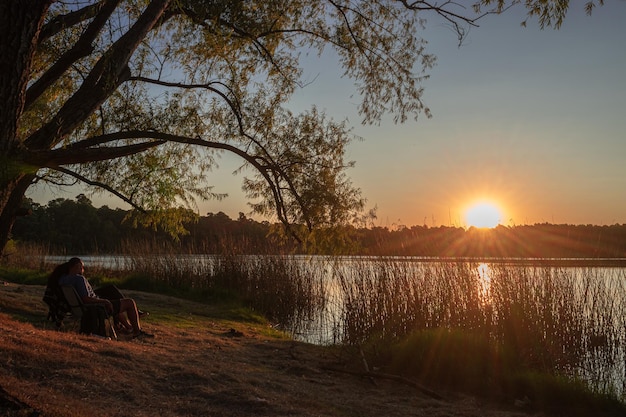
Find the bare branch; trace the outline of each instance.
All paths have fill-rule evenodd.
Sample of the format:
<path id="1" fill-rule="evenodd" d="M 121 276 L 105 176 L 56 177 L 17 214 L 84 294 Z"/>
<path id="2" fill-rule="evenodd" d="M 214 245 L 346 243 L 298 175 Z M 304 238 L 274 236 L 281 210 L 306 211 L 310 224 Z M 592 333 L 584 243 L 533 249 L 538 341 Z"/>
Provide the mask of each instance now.
<path id="1" fill-rule="evenodd" d="M 514 5 L 512 4 L 503 8 L 499 6 L 470 18 L 470 17 L 452 11 L 447 7 L 451 5 L 458 7 L 465 8 L 465 6 L 459 3 L 451 1 L 446 1 L 439 5 L 434 5 L 427 1 L 418 1 L 398 0 L 407 10 L 422 11 L 433 11 L 447 21 L 456 33 L 460 46 L 463 42 L 466 36 L 466 32 L 462 25 L 464 23 L 470 26 L 479 27 L 477 22 L 488 15 L 501 13 Z M 475 11 L 480 10 L 474 6 Z"/>
<path id="2" fill-rule="evenodd" d="M 142 213 L 147 212 L 143 208 L 132 201 L 132 200 L 106 184 L 96 181 L 91 180 L 77 173 L 66 168 L 60 167 L 54 167 L 53 169 L 57 171 L 70 176 L 76 179 L 89 185 L 101 188 L 111 193 L 127 203 Z"/>
<path id="3" fill-rule="evenodd" d="M 214 85 L 218 85 L 230 90 L 230 88 L 221 82 L 215 82 L 200 84 L 190 84 L 170 82 L 139 76 L 131 76 L 127 81 L 135 81 L 148 83 L 167 87 L 171 87 L 185 89 L 206 89 L 218 95 L 223 99 L 224 99 L 233 112 L 238 121 L 241 133 L 243 133 L 243 125 L 241 117 L 241 110 L 239 102 L 230 98 L 222 91 L 212 86 Z"/>

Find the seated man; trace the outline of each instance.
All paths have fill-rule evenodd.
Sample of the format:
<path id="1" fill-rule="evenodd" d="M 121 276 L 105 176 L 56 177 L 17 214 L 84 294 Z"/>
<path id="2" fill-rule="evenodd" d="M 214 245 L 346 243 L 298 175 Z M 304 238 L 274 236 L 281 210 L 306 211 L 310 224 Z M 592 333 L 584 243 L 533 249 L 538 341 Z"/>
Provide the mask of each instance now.
<path id="1" fill-rule="evenodd" d="M 111 300 L 115 300 L 128 298 L 114 285 L 108 285 L 103 287 L 93 289 L 97 297 L 102 299 Z M 142 310 L 138 308 L 138 313 L 140 318 L 144 317 L 149 315 L 149 313 Z"/>
<path id="2" fill-rule="evenodd" d="M 116 316 L 119 322 L 126 328 L 130 330 L 133 337 L 155 337 L 151 334 L 147 333 L 142 330 L 139 318 L 140 316 L 135 301 L 129 298 L 113 299 L 111 300 L 99 297 L 94 291 L 90 284 L 84 276 L 84 265 L 81 259 L 77 258 L 72 258 L 66 264 L 66 269 L 67 273 L 60 277 L 58 281 L 59 285 L 69 285 L 73 286 L 84 304 L 102 304 L 111 313 Z"/>

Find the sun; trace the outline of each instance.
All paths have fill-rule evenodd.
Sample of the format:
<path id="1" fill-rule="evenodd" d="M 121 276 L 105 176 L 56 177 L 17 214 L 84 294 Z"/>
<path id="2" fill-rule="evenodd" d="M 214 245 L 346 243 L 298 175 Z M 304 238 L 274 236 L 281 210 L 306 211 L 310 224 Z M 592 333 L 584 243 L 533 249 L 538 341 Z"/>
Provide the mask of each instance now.
<path id="1" fill-rule="evenodd" d="M 501 210 L 497 204 L 491 201 L 484 201 L 479 201 L 472 204 L 465 210 L 465 221 L 468 227 L 485 228 L 494 228 L 499 224 L 502 218 L 502 214 Z"/>

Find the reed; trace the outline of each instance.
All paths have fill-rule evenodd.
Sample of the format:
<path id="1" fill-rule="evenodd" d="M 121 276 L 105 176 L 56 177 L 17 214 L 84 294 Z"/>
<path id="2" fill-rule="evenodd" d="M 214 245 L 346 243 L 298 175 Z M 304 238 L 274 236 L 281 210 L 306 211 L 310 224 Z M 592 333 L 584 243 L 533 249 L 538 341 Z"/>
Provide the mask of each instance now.
<path id="1" fill-rule="evenodd" d="M 392 258 L 355 260 L 351 268 L 338 268 L 335 272 L 341 288 L 343 301 L 340 319 L 344 343 L 356 345 L 376 345 L 376 350 L 402 342 L 414 336 L 438 332 L 438 341 L 449 340 L 443 345 L 423 342 L 422 351 L 429 351 L 433 345 L 441 349 L 457 340 L 459 346 L 482 346 L 481 350 L 473 355 L 473 361 L 490 360 L 494 363 L 516 365 L 508 373 L 527 369 L 589 381 L 592 388 L 601 392 L 623 394 L 626 335 L 626 278 L 622 269 L 539 267 L 500 264 L 489 266 L 471 263 L 418 263 Z M 409 349 L 419 363 L 433 361 L 431 356 L 418 354 L 419 349 Z M 470 361 L 455 369 L 482 369 L 488 364 L 474 364 Z M 466 343 L 450 337 L 458 332 L 467 336 Z M 443 355 L 450 364 L 455 364 L 454 355 Z M 423 369 L 416 369 L 415 374 L 423 373 Z M 487 345 L 492 353 L 486 356 Z M 610 271 L 604 276 L 598 271 Z M 493 359 L 496 351 L 501 357 Z"/>
<path id="2" fill-rule="evenodd" d="M 12 268 L 22 268 L 40 271 L 46 270 L 47 266 L 44 261 L 50 250 L 49 245 L 45 245 L 27 242 L 23 242 L 17 243 L 13 241 L 9 241 L 4 249 L 1 264 L 4 266 Z"/>
<path id="3" fill-rule="evenodd" d="M 401 338 L 416 330 L 438 328 L 462 328 L 470 330 L 483 330 L 490 312 L 485 299 L 486 296 L 479 275 L 473 272 L 470 265 L 462 263 L 418 263 L 385 258 L 371 259 L 364 258 L 355 261 L 350 269 L 337 269 L 337 276 L 343 295 L 344 304 L 342 314 L 344 341 L 351 344 L 360 344 L 374 336 L 387 341 Z"/>
<path id="4" fill-rule="evenodd" d="M 301 257 L 273 255 L 243 255 L 245 249 L 225 241 L 221 253 L 208 255 L 181 254 L 177 248 L 170 247 L 158 242 L 145 242 L 128 244 L 124 251 L 127 260 L 125 270 L 135 286 L 169 292 L 178 290 L 193 294 L 194 298 L 231 297 L 237 298 L 250 307 L 264 314 L 267 318 L 283 327 L 294 328 L 295 324 L 308 320 L 320 309 L 325 299 L 323 282 L 316 271 L 306 267 L 306 263 Z"/>

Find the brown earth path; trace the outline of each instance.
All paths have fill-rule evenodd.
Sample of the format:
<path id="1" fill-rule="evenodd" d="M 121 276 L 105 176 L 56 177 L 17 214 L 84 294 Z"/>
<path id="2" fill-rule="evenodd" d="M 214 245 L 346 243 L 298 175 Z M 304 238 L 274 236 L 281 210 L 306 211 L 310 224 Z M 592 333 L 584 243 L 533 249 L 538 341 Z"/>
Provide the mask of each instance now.
<path id="1" fill-rule="evenodd" d="M 473 397 L 451 393 L 441 393 L 442 400 L 432 398 L 405 381 L 363 377 L 342 351 L 278 338 L 242 321 L 233 322 L 212 318 L 209 307 L 173 298 L 138 292 L 129 293 L 142 306 L 156 312 L 145 323 L 145 328 L 156 335 L 155 339 L 109 341 L 79 335 L 72 331 L 56 331 L 49 325 L 35 325 L 16 320 L 15 316 L 45 317 L 45 309 L 41 301 L 42 287 L 4 283 L 0 288 L 0 416 L 199 416 L 323 416 L 336 417 L 401 416 L 454 417 L 458 416 L 517 417 L 532 415 L 510 407 L 483 402 Z M 186 312 L 174 319 L 159 320 L 161 310 L 177 311 L 184 303 Z M 19 410 L 11 410 L 11 402 L 22 404 Z"/>

